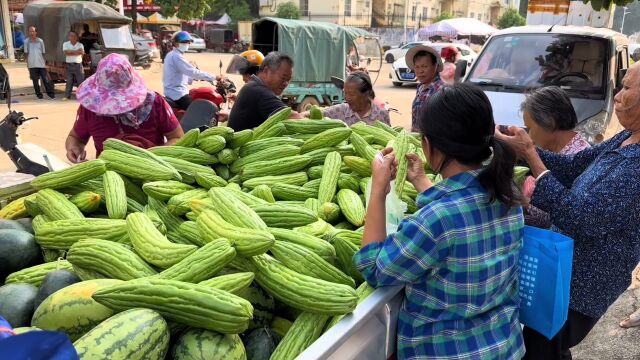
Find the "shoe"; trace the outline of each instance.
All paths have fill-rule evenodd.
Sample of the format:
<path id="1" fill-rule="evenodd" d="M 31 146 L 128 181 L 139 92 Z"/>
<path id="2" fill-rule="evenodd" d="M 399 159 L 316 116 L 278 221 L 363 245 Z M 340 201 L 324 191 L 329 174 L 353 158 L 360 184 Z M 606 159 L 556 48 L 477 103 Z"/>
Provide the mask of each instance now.
<path id="1" fill-rule="evenodd" d="M 55 96 L 51 95 L 46 95 L 50 98 L 48 99 L 55 100 Z"/>
<path id="2" fill-rule="evenodd" d="M 43 99 L 43 95 L 37 95 L 38 100 L 39 99 Z"/>
<path id="3" fill-rule="evenodd" d="M 63 96 L 62 101 L 66 101 L 70 99 L 66 97 L 64 97 Z"/>

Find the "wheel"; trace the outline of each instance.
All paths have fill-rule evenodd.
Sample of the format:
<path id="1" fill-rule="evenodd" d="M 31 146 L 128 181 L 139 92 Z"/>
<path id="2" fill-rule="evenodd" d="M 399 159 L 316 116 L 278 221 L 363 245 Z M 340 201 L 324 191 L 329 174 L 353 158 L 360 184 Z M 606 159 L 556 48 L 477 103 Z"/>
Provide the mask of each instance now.
<path id="1" fill-rule="evenodd" d="M 393 86 L 397 87 L 401 87 L 403 84 L 400 82 L 392 82 Z"/>
<path id="2" fill-rule="evenodd" d="M 196 50 L 198 54 L 199 53 L 200 53 L 204 50 Z"/>
<path id="3" fill-rule="evenodd" d="M 303 112 L 308 111 L 312 108 L 311 107 L 315 105 L 316 106 L 320 105 L 320 104 L 315 96 L 306 96 L 303 100 L 298 106 L 298 112 Z"/>
<path id="4" fill-rule="evenodd" d="M 385 57 L 385 61 L 388 63 L 393 63 L 395 60 L 393 55 L 391 54 L 387 54 Z"/>

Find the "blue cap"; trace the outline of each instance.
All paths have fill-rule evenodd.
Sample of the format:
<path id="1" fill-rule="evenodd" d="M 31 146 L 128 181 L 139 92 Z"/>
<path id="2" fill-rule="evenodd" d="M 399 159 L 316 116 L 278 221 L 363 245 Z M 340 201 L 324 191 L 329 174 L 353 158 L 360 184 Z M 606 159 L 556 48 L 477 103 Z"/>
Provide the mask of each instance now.
<path id="1" fill-rule="evenodd" d="M 182 31 L 178 32 L 174 35 L 173 40 L 175 42 L 183 43 L 186 42 L 193 42 L 193 39 L 187 31 Z"/>

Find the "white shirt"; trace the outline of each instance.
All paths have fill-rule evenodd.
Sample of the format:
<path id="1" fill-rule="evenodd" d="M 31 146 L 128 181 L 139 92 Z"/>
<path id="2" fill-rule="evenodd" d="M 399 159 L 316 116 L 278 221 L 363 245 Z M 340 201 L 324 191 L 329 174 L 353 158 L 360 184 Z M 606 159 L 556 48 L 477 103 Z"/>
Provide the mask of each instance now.
<path id="1" fill-rule="evenodd" d="M 63 43 L 63 51 L 70 50 L 74 51 L 81 50 L 82 50 L 84 54 L 84 45 L 79 42 L 78 42 L 74 45 L 69 41 Z M 68 63 L 76 63 L 81 64 L 82 62 L 82 55 L 66 55 L 66 59 L 65 62 Z"/>
<path id="2" fill-rule="evenodd" d="M 212 82 L 215 81 L 215 77 L 199 70 L 187 62 L 181 51 L 175 48 L 167 54 L 164 61 L 163 70 L 163 78 L 164 96 L 173 100 L 178 100 L 189 93 L 188 85 L 194 80 L 203 80 Z"/>

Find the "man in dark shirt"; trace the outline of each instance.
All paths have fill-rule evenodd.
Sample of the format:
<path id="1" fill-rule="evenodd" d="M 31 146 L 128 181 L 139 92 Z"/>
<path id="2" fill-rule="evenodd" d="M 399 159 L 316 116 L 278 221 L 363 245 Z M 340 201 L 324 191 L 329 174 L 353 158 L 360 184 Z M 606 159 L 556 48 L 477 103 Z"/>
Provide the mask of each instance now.
<path id="1" fill-rule="evenodd" d="M 257 75 L 253 75 L 251 79 L 240 91 L 237 96 L 237 99 L 230 113 L 228 126 L 237 131 L 254 128 L 260 125 L 273 113 L 287 106 L 278 96 L 281 94 L 288 85 L 293 75 L 293 60 L 287 55 L 276 52 L 271 52 L 264 59 Z M 289 118 L 302 118 L 302 116 L 293 110 Z"/>

